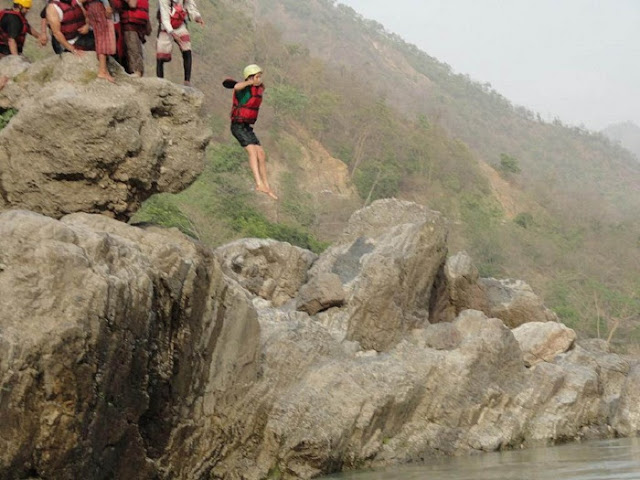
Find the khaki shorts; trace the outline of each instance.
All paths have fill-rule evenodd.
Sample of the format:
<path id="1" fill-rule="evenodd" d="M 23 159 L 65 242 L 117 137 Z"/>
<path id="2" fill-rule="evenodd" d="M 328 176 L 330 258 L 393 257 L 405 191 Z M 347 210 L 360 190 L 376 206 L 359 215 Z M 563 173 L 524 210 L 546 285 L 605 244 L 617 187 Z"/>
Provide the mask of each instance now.
<path id="1" fill-rule="evenodd" d="M 191 45 L 189 32 L 185 24 L 184 24 L 173 31 L 179 36 L 179 40 L 175 40 L 170 34 L 163 30 L 159 30 L 157 39 L 156 52 L 156 59 L 161 60 L 170 61 L 172 52 L 173 42 L 176 41 L 181 51 L 183 52 L 191 50 Z"/>

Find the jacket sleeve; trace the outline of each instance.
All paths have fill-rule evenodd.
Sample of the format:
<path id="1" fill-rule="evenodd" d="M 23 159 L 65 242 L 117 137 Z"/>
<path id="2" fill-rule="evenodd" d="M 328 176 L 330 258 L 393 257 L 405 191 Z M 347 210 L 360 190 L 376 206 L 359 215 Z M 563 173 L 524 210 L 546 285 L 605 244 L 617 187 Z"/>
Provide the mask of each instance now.
<path id="1" fill-rule="evenodd" d="M 202 17 L 197 7 L 196 2 L 195 0 L 184 0 L 184 6 L 186 11 L 188 12 L 190 19 L 194 20 L 194 21 Z"/>
<path id="2" fill-rule="evenodd" d="M 173 28 L 171 25 L 170 16 L 171 4 L 171 0 L 159 0 L 160 20 L 163 30 L 170 34 L 173 32 Z"/>

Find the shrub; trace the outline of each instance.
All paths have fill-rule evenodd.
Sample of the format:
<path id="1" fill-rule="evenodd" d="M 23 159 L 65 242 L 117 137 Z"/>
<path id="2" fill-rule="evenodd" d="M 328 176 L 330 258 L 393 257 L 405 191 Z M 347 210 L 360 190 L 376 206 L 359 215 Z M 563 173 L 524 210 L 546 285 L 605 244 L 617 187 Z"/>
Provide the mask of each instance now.
<path id="1" fill-rule="evenodd" d="M 5 110 L 0 113 L 0 130 L 6 127 L 6 126 L 10 121 L 12 117 L 16 115 L 18 111 L 16 109 L 10 108 Z"/>
<path id="2" fill-rule="evenodd" d="M 198 236 L 192 223 L 188 217 L 182 212 L 175 202 L 175 197 L 168 194 L 160 194 L 153 196 L 146 201 L 143 206 L 134 216 L 131 222 L 132 224 L 141 223 L 150 223 L 169 228 L 175 227 L 188 236 L 198 239 Z"/>

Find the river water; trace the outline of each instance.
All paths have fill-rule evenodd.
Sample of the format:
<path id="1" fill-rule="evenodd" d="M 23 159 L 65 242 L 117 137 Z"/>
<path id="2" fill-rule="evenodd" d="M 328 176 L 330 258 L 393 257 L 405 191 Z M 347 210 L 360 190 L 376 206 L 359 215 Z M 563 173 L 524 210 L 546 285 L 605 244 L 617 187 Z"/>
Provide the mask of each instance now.
<path id="1" fill-rule="evenodd" d="M 536 448 L 513 451 L 491 453 L 462 457 L 436 459 L 424 464 L 390 468 L 375 471 L 351 473 L 323 477 L 324 479 L 349 480 L 547 480 L 640 480 L 640 438 L 632 438 L 575 443 L 546 448 Z"/>

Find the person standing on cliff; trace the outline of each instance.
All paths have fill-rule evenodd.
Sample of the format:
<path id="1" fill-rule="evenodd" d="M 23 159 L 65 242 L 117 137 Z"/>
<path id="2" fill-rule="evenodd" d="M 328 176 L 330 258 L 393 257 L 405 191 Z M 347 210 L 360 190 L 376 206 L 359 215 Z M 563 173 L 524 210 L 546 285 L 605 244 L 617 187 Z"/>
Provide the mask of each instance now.
<path id="1" fill-rule="evenodd" d="M 184 76 L 184 85 L 191 86 L 192 54 L 190 36 L 187 26 L 187 18 L 193 19 L 197 23 L 204 26 L 204 22 L 194 0 L 159 0 L 159 27 L 156 48 L 156 69 L 157 77 L 164 78 L 164 63 L 171 62 L 173 41 L 177 43 L 182 53 Z"/>
<path id="2" fill-rule="evenodd" d="M 9 55 L 21 55 L 26 38 L 26 35 L 29 34 L 39 39 L 41 38 L 41 34 L 34 29 L 27 21 L 26 16 L 32 5 L 32 0 L 14 0 L 12 9 L 7 9 L 0 11 L 0 58 Z"/>
<path id="3" fill-rule="evenodd" d="M 236 83 L 233 88 L 233 104 L 231 112 L 231 132 L 248 154 L 249 164 L 253 174 L 256 185 L 256 191 L 262 192 L 277 200 L 278 198 L 269 185 L 267 178 L 266 161 L 266 154 L 251 126 L 256 122 L 265 88 L 262 81 L 262 70 L 258 65 L 252 64 L 244 68 L 243 75 L 244 81 Z"/>
<path id="4" fill-rule="evenodd" d="M 46 22 L 49 26 L 52 36 L 52 46 L 55 53 L 60 54 L 65 51 L 67 51 L 79 56 L 83 55 L 83 51 L 91 51 L 95 50 L 95 43 L 93 33 L 90 29 L 86 19 L 84 11 L 76 0 L 50 0 L 44 10 Z"/>
<path id="5" fill-rule="evenodd" d="M 95 50 L 99 64 L 97 77 L 115 84 L 115 79 L 110 73 L 107 66 L 107 60 L 109 56 L 116 54 L 116 42 L 113 18 L 113 8 L 108 0 L 77 0 L 80 5 L 85 9 L 88 22 L 94 32 Z"/>
<path id="6" fill-rule="evenodd" d="M 125 0 L 123 3 L 123 8 L 120 15 L 120 22 L 122 26 L 122 31 L 124 46 L 124 61 L 126 72 L 137 77 L 141 77 L 144 72 L 143 45 L 146 41 L 145 37 L 151 33 L 151 25 L 149 17 L 149 0 Z"/>

